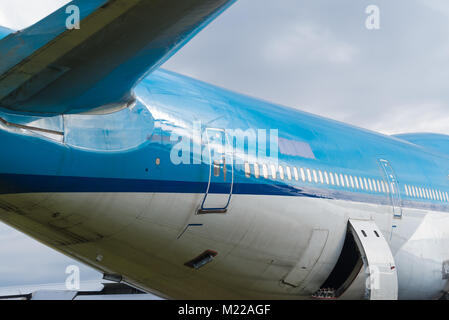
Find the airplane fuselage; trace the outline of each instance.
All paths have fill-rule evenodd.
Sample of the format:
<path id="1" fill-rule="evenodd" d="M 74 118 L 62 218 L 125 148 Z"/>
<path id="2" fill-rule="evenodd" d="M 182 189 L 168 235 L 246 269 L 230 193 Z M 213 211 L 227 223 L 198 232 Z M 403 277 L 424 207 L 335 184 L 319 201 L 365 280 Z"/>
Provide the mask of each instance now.
<path id="1" fill-rule="evenodd" d="M 118 274 L 129 283 L 170 298 L 236 299 L 243 298 L 307 299 L 320 289 L 336 265 L 347 237 L 348 219 L 374 221 L 381 231 L 394 257 L 398 280 L 398 298 L 432 299 L 441 296 L 447 284 L 449 252 L 447 244 L 449 240 L 449 157 L 397 138 L 378 134 L 334 121 L 233 93 L 166 71 L 158 70 L 134 88 L 135 100 L 118 111 L 102 114 L 59 115 L 46 117 L 0 112 L 0 140 L 4 151 L 0 156 L 0 219 L 57 250 L 109 274 Z M 257 136 L 258 151 L 262 145 L 270 150 L 264 154 L 250 157 L 248 142 L 239 144 L 228 139 L 228 132 L 244 132 L 248 141 L 251 132 L 266 132 Z M 230 161 L 215 163 L 208 157 L 213 137 L 221 139 L 232 153 Z M 206 252 L 214 252 L 213 260 L 198 269 L 189 267 L 187 263 Z M 276 132 L 277 150 L 271 144 L 271 132 Z M 301 261 L 307 261 L 299 272 L 292 272 Z"/>

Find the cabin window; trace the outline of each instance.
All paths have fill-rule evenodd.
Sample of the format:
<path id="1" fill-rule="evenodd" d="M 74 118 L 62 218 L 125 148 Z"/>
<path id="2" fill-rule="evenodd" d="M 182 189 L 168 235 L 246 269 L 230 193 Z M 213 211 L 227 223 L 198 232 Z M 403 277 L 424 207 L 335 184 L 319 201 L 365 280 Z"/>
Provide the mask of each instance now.
<path id="1" fill-rule="evenodd" d="M 360 189 L 358 177 L 354 177 L 354 181 L 355 183 L 356 189 Z"/>
<path id="2" fill-rule="evenodd" d="M 284 180 L 285 176 L 284 178 L 284 168 L 281 166 L 279 166 L 279 173 L 281 180 Z"/>
<path id="3" fill-rule="evenodd" d="M 286 170 L 288 180 L 292 180 L 292 176 L 290 167 L 288 166 L 287 165 Z"/>
<path id="4" fill-rule="evenodd" d="M 329 173 L 329 175 L 330 181 L 332 185 L 335 185 L 334 177 L 333 173 Z"/>
<path id="5" fill-rule="evenodd" d="M 326 184 L 329 185 L 330 181 L 329 180 L 329 176 L 326 170 L 324 173 Z"/>
<path id="6" fill-rule="evenodd" d="M 256 162 L 254 165 L 254 174 L 257 179 L 261 178 L 260 177 L 260 171 L 259 166 Z"/>
<path id="7" fill-rule="evenodd" d="M 266 164 L 264 164 L 263 167 L 263 175 L 265 179 L 268 179 L 269 175 L 268 177 L 268 168 Z"/>
<path id="8" fill-rule="evenodd" d="M 252 177 L 251 176 L 250 166 L 248 162 L 245 162 L 245 166 L 244 164 L 245 170 L 245 176 L 248 178 Z"/>
<path id="9" fill-rule="evenodd" d="M 305 172 L 303 168 L 300 168 L 301 177 L 303 182 L 307 181 L 306 180 L 306 177 Z"/>
<path id="10" fill-rule="evenodd" d="M 310 182 L 312 182 L 312 177 L 310 169 L 305 170 L 307 171 L 307 175 L 309 183 Z"/>
<path id="11" fill-rule="evenodd" d="M 293 168 L 294 176 L 295 180 L 298 181 L 299 179 L 298 171 L 296 167 Z"/>
<path id="12" fill-rule="evenodd" d="M 339 178 L 337 173 L 335 173 L 335 177 L 336 185 L 339 186 L 340 186 L 340 183 Z"/>
<path id="13" fill-rule="evenodd" d="M 406 184 L 404 187 L 406 195 L 409 196 L 408 187 Z"/>
<path id="14" fill-rule="evenodd" d="M 220 172 L 221 168 L 220 164 L 216 159 L 213 164 L 213 168 L 214 174 L 215 177 L 219 177 L 220 176 Z"/>
<path id="15" fill-rule="evenodd" d="M 350 184 L 351 182 L 351 186 L 354 190 L 355 187 L 354 180 L 352 176 L 349 176 Z"/>
<path id="16" fill-rule="evenodd" d="M 347 175 L 345 175 L 344 178 L 345 178 L 346 186 L 349 188 L 350 187 L 349 180 Z"/>
<path id="17" fill-rule="evenodd" d="M 378 180 L 376 180 L 378 191 L 379 193 L 382 192 L 381 189 L 380 181 Z"/>
<path id="18" fill-rule="evenodd" d="M 322 171 L 321 170 L 317 173 L 319 174 L 319 179 L 321 184 L 324 184 L 324 179 Z"/>
<path id="19" fill-rule="evenodd" d="M 345 187 L 344 178 L 342 174 L 340 174 L 340 182 L 342 187 Z"/>
<path id="20" fill-rule="evenodd" d="M 369 190 L 372 191 L 373 191 L 372 180 L 368 178 Z"/>
<path id="21" fill-rule="evenodd" d="M 318 183 L 318 178 L 316 170 L 313 170 L 313 178 L 315 183 Z"/>
<path id="22" fill-rule="evenodd" d="M 277 178 L 277 171 L 275 166 L 273 165 L 270 166 L 272 178 L 275 179 Z"/>
<path id="23" fill-rule="evenodd" d="M 360 176 L 359 179 L 360 187 L 363 191 L 365 189 L 364 186 L 363 180 Z"/>

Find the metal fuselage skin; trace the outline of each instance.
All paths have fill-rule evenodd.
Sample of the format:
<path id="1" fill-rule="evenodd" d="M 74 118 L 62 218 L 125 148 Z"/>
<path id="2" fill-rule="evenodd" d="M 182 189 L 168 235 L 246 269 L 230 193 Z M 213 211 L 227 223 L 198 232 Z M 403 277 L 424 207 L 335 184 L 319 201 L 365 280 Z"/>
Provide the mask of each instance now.
<path id="1" fill-rule="evenodd" d="M 349 219 L 375 220 L 389 244 L 396 263 L 399 285 L 399 299 L 432 299 L 441 296 L 447 284 L 443 270 L 444 261 L 449 260 L 449 204 L 444 193 L 449 191 L 449 158 L 403 140 L 371 132 L 302 112 L 253 99 L 160 69 L 142 81 L 134 90 L 136 101 L 130 107 L 108 114 L 63 115 L 47 117 L 0 112 L 0 141 L 3 151 L 0 155 L 0 220 L 57 250 L 106 273 L 121 275 L 126 281 L 166 297 L 178 299 L 258 299 L 308 299 L 324 283 L 336 264 L 344 243 Z M 307 145 L 313 155 L 279 150 L 277 168 L 290 169 L 290 174 L 255 174 L 254 163 L 250 163 L 251 175 L 242 163 L 233 165 L 232 196 L 226 213 L 197 215 L 209 185 L 211 167 L 207 162 L 194 163 L 208 147 L 201 135 L 208 128 L 215 130 L 277 130 L 280 142 Z M 326 236 L 302 282 L 296 287 L 285 285 L 282 281 L 305 253 L 315 230 L 325 231 Z M 400 206 L 386 189 L 389 182 L 381 167 L 381 161 L 388 161 L 398 179 Z M 218 253 L 212 262 L 197 270 L 189 268 L 184 264 L 207 250 Z M 176 163 L 173 151 L 183 141 L 189 141 L 189 153 L 182 153 L 184 162 Z M 217 184 L 217 190 L 208 190 L 223 200 L 229 196 L 228 185 Z M 434 197 L 419 196 L 419 188 L 434 191 Z M 244 148 L 235 148 L 235 158 L 245 154 Z M 270 159 L 261 158 L 259 165 L 270 167 Z M 412 191 L 405 186 L 418 186 L 418 196 Z M 395 217 L 399 208 L 403 217 Z"/>

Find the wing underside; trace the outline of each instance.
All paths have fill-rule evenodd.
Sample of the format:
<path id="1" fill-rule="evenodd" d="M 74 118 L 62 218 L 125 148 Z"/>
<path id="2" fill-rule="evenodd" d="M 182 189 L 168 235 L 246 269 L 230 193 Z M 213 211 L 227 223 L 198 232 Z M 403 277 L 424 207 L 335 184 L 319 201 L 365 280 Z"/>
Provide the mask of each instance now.
<path id="1" fill-rule="evenodd" d="M 104 108 L 109 109 L 129 102 L 132 98 L 131 92 L 136 83 L 146 75 L 157 68 L 178 50 L 203 28 L 235 1 L 233 0 L 75 0 L 36 24 L 22 31 L 12 34 L 0 41 L 0 107 L 20 112 L 43 114 L 55 114 L 84 112 Z M 80 29 L 67 29 L 66 23 L 74 6 L 80 10 Z"/>

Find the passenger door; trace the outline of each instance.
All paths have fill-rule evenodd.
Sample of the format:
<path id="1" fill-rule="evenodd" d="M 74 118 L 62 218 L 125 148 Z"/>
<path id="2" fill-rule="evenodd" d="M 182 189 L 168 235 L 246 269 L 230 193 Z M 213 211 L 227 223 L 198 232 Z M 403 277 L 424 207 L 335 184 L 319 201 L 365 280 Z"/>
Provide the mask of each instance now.
<path id="1" fill-rule="evenodd" d="M 388 185 L 389 189 L 389 193 L 393 210 L 394 218 L 398 219 L 402 219 L 402 203 L 399 186 L 398 180 L 394 171 L 388 160 L 380 159 L 379 162 L 382 169 L 384 173 L 385 179 Z"/>
<path id="2" fill-rule="evenodd" d="M 234 180 L 234 159 L 233 148 L 229 137 L 224 129 L 210 128 L 206 128 L 204 134 L 206 138 L 206 151 L 204 155 L 209 159 L 203 159 L 208 162 L 209 178 L 207 188 L 202 202 L 197 214 L 226 213 L 231 200 Z"/>

